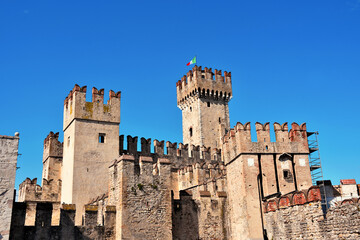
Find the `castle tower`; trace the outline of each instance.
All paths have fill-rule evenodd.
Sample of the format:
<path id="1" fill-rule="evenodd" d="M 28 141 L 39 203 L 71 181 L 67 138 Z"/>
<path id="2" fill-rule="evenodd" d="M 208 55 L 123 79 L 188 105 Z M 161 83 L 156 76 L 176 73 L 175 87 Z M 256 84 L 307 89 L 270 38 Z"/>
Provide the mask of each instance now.
<path id="1" fill-rule="evenodd" d="M 63 147 L 62 143 L 58 141 L 59 133 L 56 133 L 50 132 L 48 136 L 44 139 L 43 161 L 42 184 L 43 186 L 43 179 L 49 180 L 53 179 L 52 180 L 56 182 L 60 179 L 61 179 L 61 167 L 62 163 Z"/>
<path id="2" fill-rule="evenodd" d="M 104 90 L 92 89 L 92 102 L 86 102 L 86 86 L 82 87 L 75 85 L 64 102 L 64 114 L 63 127 L 64 135 L 61 202 L 76 204 L 77 212 L 76 221 L 77 225 L 81 220 L 84 204 L 88 203 L 90 199 L 107 192 L 108 188 L 108 168 L 110 165 L 119 154 L 119 135 L 120 113 L 120 92 L 116 93 L 110 90 L 108 103 L 104 105 Z"/>
<path id="3" fill-rule="evenodd" d="M 225 71 L 223 77 L 221 70 L 215 70 L 213 73 L 211 68 L 204 68 L 204 70 L 200 67 L 196 66 L 180 79 L 177 83 L 177 105 L 182 111 L 183 137 L 184 144 L 205 145 L 206 147 L 219 148 L 221 146 L 220 142 L 223 135 L 230 129 L 230 125 L 228 103 L 232 96 L 231 73 Z"/>

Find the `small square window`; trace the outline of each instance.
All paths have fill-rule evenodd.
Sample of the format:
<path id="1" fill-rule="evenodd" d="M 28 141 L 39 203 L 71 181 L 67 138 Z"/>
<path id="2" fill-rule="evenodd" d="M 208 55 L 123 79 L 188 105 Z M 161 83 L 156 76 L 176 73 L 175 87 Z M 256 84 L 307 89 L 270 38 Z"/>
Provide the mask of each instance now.
<path id="1" fill-rule="evenodd" d="M 105 133 L 99 133 L 99 143 L 105 143 Z"/>

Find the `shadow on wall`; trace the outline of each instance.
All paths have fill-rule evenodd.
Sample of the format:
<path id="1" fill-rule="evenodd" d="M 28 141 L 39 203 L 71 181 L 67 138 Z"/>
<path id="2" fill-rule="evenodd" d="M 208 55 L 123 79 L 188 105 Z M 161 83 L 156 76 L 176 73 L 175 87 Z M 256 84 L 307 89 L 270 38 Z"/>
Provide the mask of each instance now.
<path id="1" fill-rule="evenodd" d="M 77 239 L 84 240 L 97 239 L 105 234 L 104 227 L 102 226 L 75 226 L 74 223 L 75 211 L 69 212 L 61 211 L 60 220 L 60 226 L 51 226 L 52 207 L 52 203 L 38 203 L 36 209 L 36 215 L 35 226 L 25 226 L 26 207 L 26 203 L 20 202 L 15 202 L 13 208 L 12 221 L 10 233 L 10 239 L 16 240 L 19 239 L 27 240 L 40 239 Z"/>
<path id="2" fill-rule="evenodd" d="M 189 194 L 185 191 L 180 191 L 180 200 L 174 200 L 173 195 L 172 197 L 173 201 L 172 206 L 173 206 L 172 213 L 172 218 L 173 230 L 172 234 L 174 240 L 199 240 L 199 230 L 198 213 L 199 209 L 196 203 Z"/>

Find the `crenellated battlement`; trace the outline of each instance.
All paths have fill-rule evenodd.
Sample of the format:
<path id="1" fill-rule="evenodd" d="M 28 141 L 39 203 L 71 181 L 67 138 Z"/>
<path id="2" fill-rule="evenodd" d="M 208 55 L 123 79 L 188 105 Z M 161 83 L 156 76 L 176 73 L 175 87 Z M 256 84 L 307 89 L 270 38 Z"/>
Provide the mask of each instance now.
<path id="1" fill-rule="evenodd" d="M 216 183 L 220 179 L 224 179 L 226 176 L 226 167 L 222 161 L 214 161 L 210 162 L 196 163 L 184 167 L 178 170 L 179 189 L 187 189 L 195 187 L 195 186 L 204 185 L 214 182 Z M 213 190 L 225 191 L 223 183 L 222 186 L 213 188 Z M 212 193 L 215 195 L 215 192 Z"/>
<path id="2" fill-rule="evenodd" d="M 80 87 L 77 83 L 74 88 L 70 91 L 69 95 L 65 98 L 64 105 L 64 130 L 70 124 L 73 119 L 81 119 L 101 121 L 117 123 L 120 123 L 120 104 L 121 92 L 116 93 L 110 89 L 109 93 L 109 99 L 105 105 L 104 100 L 104 89 L 99 90 L 93 86 L 92 91 L 92 102 L 86 102 L 86 96 L 87 86 Z"/>
<path id="3" fill-rule="evenodd" d="M 141 138 L 141 148 L 138 152 L 138 137 L 133 137 L 128 135 L 126 139 L 128 148 L 124 149 L 124 135 L 119 136 L 119 154 L 125 154 L 132 155 L 138 158 L 138 156 L 149 156 L 153 157 L 155 155 L 160 158 L 168 158 L 171 162 L 173 167 L 177 167 L 184 166 L 190 163 L 202 162 L 206 161 L 208 162 L 216 160 L 217 161 L 221 160 L 221 150 L 216 148 L 212 148 L 198 145 L 197 146 L 180 143 L 179 144 L 168 141 L 160 141 L 156 139 L 153 142 L 153 147 L 151 144 L 151 139 Z M 151 152 L 151 148 L 153 148 L 153 153 Z M 166 146 L 166 152 L 164 151 Z"/>
<path id="4" fill-rule="evenodd" d="M 56 180 L 54 181 L 53 179 L 47 180 L 48 179 L 43 179 L 42 184 L 42 186 L 38 185 L 37 182 L 37 178 L 35 178 L 31 180 L 30 178 L 26 178 L 19 186 L 19 196 L 18 201 L 21 202 L 40 202 L 44 201 L 49 202 L 60 202 L 61 182 L 61 180 Z"/>
<path id="5" fill-rule="evenodd" d="M 320 202 L 321 200 L 321 195 L 319 186 L 313 186 L 306 190 L 302 191 L 298 191 L 275 198 L 268 200 L 263 203 L 264 211 L 265 213 L 275 211 L 279 209 L 282 209 L 298 205 L 302 205 L 307 204 L 313 202 Z"/>
<path id="6" fill-rule="evenodd" d="M 176 83 L 177 91 L 177 102 L 179 106 L 191 97 L 196 96 L 202 98 L 211 98 L 215 100 L 224 101 L 228 101 L 232 98 L 231 72 L 224 71 L 224 75 L 222 75 L 222 71 L 217 69 L 213 72 L 211 68 L 204 67 L 203 71 L 201 66 L 194 66 L 192 70 L 191 70 L 185 75 Z"/>
<path id="7" fill-rule="evenodd" d="M 53 133 L 52 130 L 44 140 L 43 160 L 44 163 L 48 158 L 49 157 L 62 158 L 63 150 L 63 145 L 59 140 L 58 142 L 59 132 L 55 133 Z"/>
<path id="8" fill-rule="evenodd" d="M 114 239 L 116 219 L 116 207 L 111 205 L 97 206 L 99 205 L 84 205 L 85 211 L 83 215 L 83 221 L 81 225 L 75 225 L 76 204 L 66 204 L 43 202 L 28 202 L 24 203 L 20 202 L 16 202 L 14 206 L 14 215 L 12 225 L 13 236 L 17 236 L 13 239 L 25 239 L 29 232 L 37 236 L 50 236 L 57 239 L 65 236 L 71 239 L 94 239 L 103 239 L 105 235 L 110 239 Z M 27 227 L 27 231 L 23 231 L 24 225 Z M 39 230 L 39 226 L 41 226 L 41 230 Z"/>
<path id="9" fill-rule="evenodd" d="M 271 142 L 270 131 L 270 127 L 269 123 L 262 124 L 258 122 L 255 124 L 257 136 L 257 142 L 252 142 L 251 130 L 251 126 L 249 122 L 245 124 L 238 122 L 234 128 L 227 132 L 223 138 L 223 145 L 222 152 L 227 159 L 231 159 L 242 153 L 287 153 L 299 153 L 308 154 L 309 152 L 307 137 L 306 124 L 304 123 L 299 126 L 297 123 L 292 123 L 292 127 L 289 132 L 287 122 L 281 125 L 275 122 L 274 127 L 276 142 Z"/>

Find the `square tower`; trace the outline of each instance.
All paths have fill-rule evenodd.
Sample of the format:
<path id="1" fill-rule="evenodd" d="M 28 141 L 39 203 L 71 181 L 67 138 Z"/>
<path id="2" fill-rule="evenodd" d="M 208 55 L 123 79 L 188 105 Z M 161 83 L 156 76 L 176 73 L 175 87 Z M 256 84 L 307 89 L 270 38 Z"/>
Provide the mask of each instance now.
<path id="1" fill-rule="evenodd" d="M 221 147 L 221 138 L 230 128 L 230 124 L 228 104 L 232 96 L 231 73 L 225 71 L 223 77 L 221 70 L 215 70 L 213 73 L 211 68 L 204 68 L 204 70 L 200 67 L 196 66 L 180 79 L 177 83 L 177 105 L 182 111 L 183 139 L 184 144 L 205 145 L 206 147 L 219 148 Z"/>
<path id="2" fill-rule="evenodd" d="M 76 223 L 80 223 L 84 204 L 86 204 L 93 198 L 108 191 L 108 168 L 114 160 L 119 154 L 119 135 L 120 113 L 120 92 L 116 93 L 110 89 L 108 103 L 104 105 L 104 90 L 92 89 L 92 102 L 86 102 L 86 86 L 80 87 L 76 85 L 65 100 L 64 105 L 64 115 L 63 126 L 64 136 L 63 157 L 61 202 L 76 204 L 77 210 Z"/>

